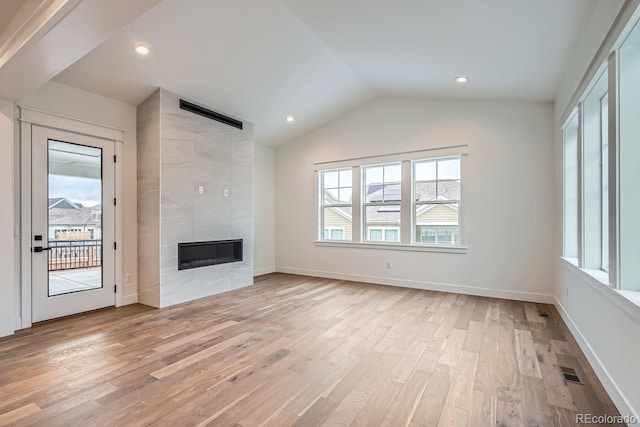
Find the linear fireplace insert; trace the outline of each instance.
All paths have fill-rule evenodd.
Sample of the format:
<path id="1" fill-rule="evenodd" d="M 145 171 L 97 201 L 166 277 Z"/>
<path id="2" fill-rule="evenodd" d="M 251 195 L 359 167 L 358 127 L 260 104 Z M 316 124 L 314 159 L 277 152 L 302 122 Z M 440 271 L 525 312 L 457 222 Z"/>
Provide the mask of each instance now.
<path id="1" fill-rule="evenodd" d="M 203 242 L 178 243 L 178 270 L 188 269 L 213 265 L 243 261 L 243 239 L 237 239 L 235 240 L 226 240 Z"/>

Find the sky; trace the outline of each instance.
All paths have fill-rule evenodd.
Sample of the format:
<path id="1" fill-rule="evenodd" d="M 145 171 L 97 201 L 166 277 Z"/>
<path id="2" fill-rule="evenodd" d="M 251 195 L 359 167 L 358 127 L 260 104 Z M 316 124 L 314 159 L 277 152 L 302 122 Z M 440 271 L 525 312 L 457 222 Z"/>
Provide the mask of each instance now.
<path id="1" fill-rule="evenodd" d="M 101 203 L 101 180 L 99 179 L 57 175 L 49 174 L 49 198 L 65 197 L 73 202 L 78 202 L 83 204 L 83 206 L 90 207 Z"/>

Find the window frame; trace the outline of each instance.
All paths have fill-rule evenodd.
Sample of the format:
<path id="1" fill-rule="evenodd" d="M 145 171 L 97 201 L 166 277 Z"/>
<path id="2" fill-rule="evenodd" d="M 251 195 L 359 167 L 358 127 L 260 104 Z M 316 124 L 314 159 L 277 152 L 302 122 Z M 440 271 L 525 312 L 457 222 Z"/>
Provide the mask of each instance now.
<path id="1" fill-rule="evenodd" d="M 317 187 L 316 202 L 316 227 L 314 244 L 318 246 L 327 246 L 426 252 L 434 252 L 458 254 L 466 254 L 468 250 L 466 243 L 465 213 L 463 209 L 464 192 L 462 183 L 458 206 L 458 226 L 459 243 L 454 245 L 434 244 L 416 242 L 416 227 L 413 213 L 415 206 L 412 194 L 414 185 L 413 168 L 414 162 L 456 158 L 460 158 L 460 181 L 464 181 L 464 174 L 468 145 L 456 145 L 408 152 L 314 163 Z M 347 206 L 352 208 L 352 240 L 328 240 L 323 238 L 324 218 L 323 208 L 328 206 L 323 203 L 323 172 L 348 168 L 352 169 L 352 204 Z M 393 164 L 400 164 L 401 171 L 400 186 L 401 200 L 366 202 L 365 168 Z M 394 242 L 380 241 L 371 241 L 368 236 L 365 206 L 393 206 L 400 209 L 399 241 Z M 397 229 L 397 224 L 377 224 L 373 222 L 368 226 L 375 228 L 389 227 Z"/>
<path id="2" fill-rule="evenodd" d="M 579 179 L 578 183 L 579 199 L 579 215 L 580 227 L 578 231 L 580 244 L 579 249 L 579 265 L 583 268 L 594 270 L 601 270 L 604 274 L 609 273 L 603 258 L 609 251 L 604 249 L 609 244 L 607 232 L 606 241 L 604 229 L 608 229 L 608 214 L 605 221 L 604 209 L 608 207 L 608 200 L 603 204 L 603 189 L 608 187 L 608 177 L 603 177 L 603 172 L 609 168 L 603 164 L 608 161 L 608 154 L 604 157 L 603 148 L 606 132 L 603 132 L 603 126 L 608 124 L 608 117 L 604 118 L 604 113 L 608 113 L 608 103 L 603 111 L 603 99 L 608 100 L 608 68 L 604 67 L 594 78 L 591 86 L 578 106 L 580 119 L 578 123 Z M 605 142 L 608 143 L 608 134 Z"/>
<path id="3" fill-rule="evenodd" d="M 580 243 L 581 229 L 581 207 L 580 158 L 580 109 L 578 106 L 571 114 L 562 128 L 562 214 L 562 256 L 572 262 L 579 264 L 581 241 Z M 568 221 L 567 207 L 568 193 L 568 166 L 567 162 L 570 157 L 568 151 L 567 145 L 569 140 L 567 136 L 568 129 L 576 127 L 575 153 L 572 146 L 571 158 L 572 156 L 575 168 L 575 176 L 571 178 L 575 181 L 576 186 L 574 189 L 576 200 L 576 209 L 572 216 L 575 223 L 570 225 L 576 232 L 575 239 L 571 244 L 577 246 L 570 251 L 568 250 L 568 230 L 569 226 Z"/>
<path id="4" fill-rule="evenodd" d="M 402 190 L 403 186 L 402 171 L 403 166 L 401 162 L 390 162 L 386 163 L 365 165 L 361 167 L 361 180 L 362 184 L 360 189 L 361 193 L 361 202 L 360 207 L 362 214 L 362 234 L 364 242 L 374 242 L 379 244 L 386 243 L 398 243 L 402 242 L 401 229 L 402 231 L 402 216 L 403 212 L 402 205 Z M 390 225 L 379 225 L 376 223 L 370 223 L 376 225 L 370 226 L 367 220 L 367 208 L 374 207 L 381 208 L 394 207 L 397 206 L 400 218 L 398 226 Z M 381 167 L 383 171 L 381 187 L 383 196 L 382 201 L 366 202 L 367 194 L 366 174 L 368 169 L 378 168 Z M 400 166 L 400 200 L 385 200 L 384 194 L 387 183 L 385 179 L 385 167 L 390 167 L 393 166 Z M 387 240 L 378 241 L 370 240 L 369 230 L 372 226 L 375 229 L 382 229 L 386 238 L 386 232 L 383 230 L 394 228 L 398 228 L 398 241 L 385 241 Z M 389 185 L 396 183 L 390 181 Z M 396 212 L 394 209 L 388 212 Z"/>
<path id="5" fill-rule="evenodd" d="M 353 205 L 353 168 L 343 167 L 341 168 L 332 168 L 319 171 L 318 176 L 318 205 L 319 207 L 317 217 L 318 221 L 317 226 L 317 232 L 316 239 L 322 241 L 331 241 L 338 242 L 351 241 L 349 240 L 338 240 L 324 237 L 324 232 L 325 228 L 339 228 L 337 227 L 325 227 L 325 208 L 350 208 L 352 213 L 351 218 L 351 227 L 353 231 Z M 352 199 L 351 203 L 325 203 L 325 199 L 324 194 L 326 190 L 325 185 L 325 173 L 338 172 L 338 187 L 330 187 L 330 189 L 337 188 L 338 192 L 342 188 L 350 188 L 348 187 L 340 187 L 340 172 L 349 170 L 352 173 L 352 185 L 350 186 L 352 194 Z M 343 231 L 343 237 L 346 236 L 346 232 L 345 227 L 341 227 Z M 353 232 L 352 234 L 352 241 L 353 239 Z"/>
<path id="6" fill-rule="evenodd" d="M 415 245 L 460 246 L 462 243 L 462 228 L 460 216 L 461 212 L 462 189 L 463 175 L 462 155 L 456 155 L 454 156 L 437 157 L 426 159 L 416 159 L 411 162 L 411 213 L 412 233 L 411 242 Z M 424 206 L 428 205 L 457 205 L 457 224 L 433 224 L 434 227 L 445 226 L 458 227 L 458 235 L 459 243 L 438 243 L 437 232 L 436 234 L 436 243 L 425 243 L 417 240 L 417 227 L 427 225 L 425 224 L 418 224 L 418 218 L 417 211 L 419 206 Z M 421 163 L 429 163 L 431 162 L 435 163 L 435 180 L 429 180 L 435 183 L 436 191 L 436 199 L 429 201 L 420 201 L 415 198 L 417 179 L 416 166 Z M 458 199 L 438 199 L 439 196 L 438 191 L 439 183 L 446 181 L 460 181 L 460 194 Z M 460 174 L 458 179 L 439 179 L 439 162 L 453 160 L 455 159 L 459 161 Z"/>

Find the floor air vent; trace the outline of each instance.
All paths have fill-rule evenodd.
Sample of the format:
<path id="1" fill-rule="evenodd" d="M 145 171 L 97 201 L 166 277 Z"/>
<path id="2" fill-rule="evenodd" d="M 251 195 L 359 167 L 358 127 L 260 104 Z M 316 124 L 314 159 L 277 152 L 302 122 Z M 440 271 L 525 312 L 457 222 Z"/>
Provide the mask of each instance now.
<path id="1" fill-rule="evenodd" d="M 564 380 L 570 382 L 574 383 L 583 384 L 582 383 L 575 369 L 563 366 L 559 366 L 560 370 Z"/>
<path id="2" fill-rule="evenodd" d="M 540 316 L 550 318 L 551 316 L 547 308 L 545 307 L 538 306 L 538 311 Z"/>

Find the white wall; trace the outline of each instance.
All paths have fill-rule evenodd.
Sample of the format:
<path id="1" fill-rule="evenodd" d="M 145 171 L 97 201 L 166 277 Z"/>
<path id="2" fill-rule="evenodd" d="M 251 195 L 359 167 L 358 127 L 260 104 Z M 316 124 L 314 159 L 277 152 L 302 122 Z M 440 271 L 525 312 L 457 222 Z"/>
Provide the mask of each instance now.
<path id="1" fill-rule="evenodd" d="M 551 104 L 541 103 L 450 101 L 437 100 L 378 99 L 301 139 L 278 148 L 276 152 L 276 258 L 278 271 L 444 290 L 529 300 L 548 301 L 553 291 L 553 264 L 554 198 L 553 173 L 549 173 L 549 165 L 553 164 L 553 109 Z M 463 172 L 463 200 L 466 217 L 468 254 L 452 254 L 314 246 L 316 185 L 313 163 L 454 145 L 469 144 L 468 153 Z M 393 269 L 386 269 L 386 262 L 391 260 Z"/>
<path id="2" fill-rule="evenodd" d="M 136 107 L 131 105 L 67 86 L 56 82 L 50 81 L 33 93 L 19 100 L 17 104 L 80 120 L 117 128 L 124 130 L 124 139 L 122 160 L 122 185 L 123 193 L 120 197 L 122 206 L 123 221 L 122 226 L 123 241 L 121 246 L 123 253 L 123 276 L 117 282 L 124 284 L 124 304 L 137 303 L 137 227 L 136 214 L 137 210 L 136 163 Z M 129 274 L 132 280 L 126 284 L 125 278 Z"/>
<path id="3" fill-rule="evenodd" d="M 273 148 L 261 145 L 255 143 L 254 156 L 254 237 L 255 246 L 254 267 L 254 276 L 275 272 L 275 187 L 275 153 Z"/>
<path id="4" fill-rule="evenodd" d="M 573 47 L 571 56 L 567 62 L 561 79 L 561 83 L 556 98 L 555 105 L 557 114 L 562 114 L 581 81 L 582 77 L 596 54 L 600 45 L 624 3 L 626 0 L 609 0 L 596 2 L 593 12 L 583 32 L 577 39 L 577 44 Z"/>
<path id="5" fill-rule="evenodd" d="M 555 219 L 556 228 L 555 247 L 556 283 L 555 294 L 557 306 L 598 376 L 622 414 L 640 414 L 640 371 L 637 357 L 640 352 L 640 308 L 625 300 L 619 295 L 560 258 L 562 251 L 562 140 L 561 134 L 562 116 L 570 106 L 569 102 L 621 9 L 623 0 L 613 0 L 598 3 L 580 41 L 567 63 L 558 97 L 555 103 L 555 159 L 556 183 L 555 188 L 557 204 Z"/>
<path id="6" fill-rule="evenodd" d="M 13 153 L 14 137 L 14 104 L 0 99 L 0 213 L 0 242 L 4 242 L 0 248 L 0 272 L 2 272 L 2 279 L 0 283 L 0 337 L 14 333 L 14 320 L 15 315 L 14 304 L 14 243 L 14 178 L 13 174 L 14 168 L 14 157 Z"/>

